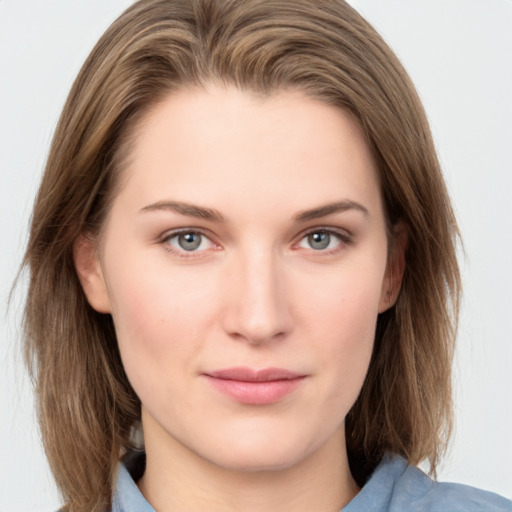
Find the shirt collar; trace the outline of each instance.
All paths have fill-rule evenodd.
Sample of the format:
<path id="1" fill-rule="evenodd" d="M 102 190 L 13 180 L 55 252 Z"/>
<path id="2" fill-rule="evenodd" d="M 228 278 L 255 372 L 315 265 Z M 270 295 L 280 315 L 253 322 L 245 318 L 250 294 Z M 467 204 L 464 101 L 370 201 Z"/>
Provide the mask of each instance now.
<path id="1" fill-rule="evenodd" d="M 140 491 L 125 465 L 123 464 L 119 464 L 115 490 L 112 505 L 112 512 L 155 512 L 154 508 L 149 504 Z"/>
<path id="2" fill-rule="evenodd" d="M 392 496 L 395 482 L 400 479 L 407 468 L 407 463 L 402 457 L 386 455 L 365 485 L 354 499 L 343 508 L 341 512 L 358 512 L 362 510 L 371 510 L 377 512 L 386 511 Z M 130 473 L 130 469 L 134 469 L 140 463 L 144 453 L 132 456 L 123 463 L 119 464 L 115 492 L 113 497 L 112 512 L 155 512 L 154 508 L 149 504 L 140 491 Z"/>

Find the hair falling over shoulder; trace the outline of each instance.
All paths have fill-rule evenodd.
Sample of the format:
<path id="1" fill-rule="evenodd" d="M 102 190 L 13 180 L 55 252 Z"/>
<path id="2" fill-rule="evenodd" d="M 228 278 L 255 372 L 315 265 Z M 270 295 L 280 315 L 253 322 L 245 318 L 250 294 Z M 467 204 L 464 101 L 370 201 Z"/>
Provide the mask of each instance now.
<path id="1" fill-rule="evenodd" d="M 86 301 L 73 264 L 73 247 L 79 235 L 97 235 L 119 183 L 119 176 L 134 128 L 147 110 L 174 90 L 219 82 L 268 95 L 280 89 L 295 89 L 350 112 L 363 129 L 377 165 L 390 233 L 399 221 L 407 229 L 406 271 L 397 305 L 379 316 L 373 355 L 363 390 L 345 421 L 351 471 L 361 485 L 387 451 L 401 454 L 413 464 L 427 458 L 433 471 L 446 445 L 451 426 L 451 367 L 461 282 L 456 259 L 457 227 L 422 105 L 403 67 L 376 31 L 343 0 L 140 0 L 123 13 L 101 37 L 76 78 L 58 123 L 36 201 L 24 264 L 29 274 L 29 287 L 24 319 L 25 353 L 34 380 L 43 441 L 55 478 L 70 512 L 98 512 L 109 507 L 119 457 L 135 445 L 133 434 L 140 422 L 140 404 L 123 370 L 111 316 L 95 312 Z"/>

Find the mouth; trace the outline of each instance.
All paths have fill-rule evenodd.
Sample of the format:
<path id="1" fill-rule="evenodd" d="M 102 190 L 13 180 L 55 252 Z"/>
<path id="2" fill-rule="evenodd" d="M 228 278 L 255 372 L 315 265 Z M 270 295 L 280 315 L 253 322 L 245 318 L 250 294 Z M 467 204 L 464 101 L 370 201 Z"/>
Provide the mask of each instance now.
<path id="1" fill-rule="evenodd" d="M 306 377 L 306 375 L 279 368 L 268 368 L 259 370 L 243 367 L 236 367 L 208 372 L 203 375 L 216 390 L 243 404 L 252 405 L 267 405 L 279 402 L 298 388 Z"/>

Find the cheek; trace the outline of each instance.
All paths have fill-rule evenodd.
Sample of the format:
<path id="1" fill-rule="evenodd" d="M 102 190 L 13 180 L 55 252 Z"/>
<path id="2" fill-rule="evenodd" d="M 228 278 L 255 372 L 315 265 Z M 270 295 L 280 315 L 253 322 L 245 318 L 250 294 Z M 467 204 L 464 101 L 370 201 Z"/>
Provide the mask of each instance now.
<path id="1" fill-rule="evenodd" d="M 347 410 L 355 401 L 366 376 L 373 348 L 384 266 L 366 265 L 361 261 L 360 264 L 342 269 L 330 277 L 320 289 L 312 288 L 304 304 L 304 316 L 307 320 L 308 335 L 307 339 L 314 340 L 318 347 L 315 352 L 320 368 L 328 368 L 324 385 L 328 388 L 327 393 L 331 401 L 343 401 L 343 409 Z"/>
<path id="2" fill-rule="evenodd" d="M 378 295 L 374 289 L 366 289 L 358 288 L 340 300 L 338 308 L 332 307 L 329 312 L 329 317 L 325 323 L 331 325 L 331 329 L 327 332 L 330 341 L 328 349 L 324 355 L 328 357 L 327 364 L 331 361 L 341 370 L 340 378 L 351 375 L 355 377 L 356 382 L 361 380 L 366 373 L 373 347 L 378 310 Z"/>
<path id="3" fill-rule="evenodd" d="M 163 249 L 155 247 L 152 251 L 129 250 L 121 257 L 114 259 L 111 253 L 111 261 L 105 262 L 109 272 L 107 276 L 107 286 L 112 307 L 112 312 L 121 344 L 125 339 L 137 343 L 149 343 L 166 345 L 165 337 L 155 336 L 155 334 L 178 329 L 185 324 L 189 332 L 197 326 L 197 322 L 191 319 L 200 315 L 205 306 L 213 303 L 209 296 L 215 288 L 208 281 L 208 277 L 188 269 L 177 269 L 169 264 L 167 255 Z"/>
<path id="4" fill-rule="evenodd" d="M 164 309 L 173 309 L 172 304 L 163 305 L 163 298 L 159 289 L 148 285 L 145 274 L 131 273 L 121 279 L 116 274 L 112 275 L 109 285 L 112 302 L 112 312 L 119 349 L 125 370 L 130 381 L 138 396 L 143 399 L 150 389 L 148 376 L 154 375 L 160 361 L 169 349 L 168 333 L 170 320 L 164 313 Z"/>
<path id="5" fill-rule="evenodd" d="M 353 263 L 349 262 L 336 269 L 330 269 L 325 275 L 309 273 L 306 278 L 302 280 L 301 291 L 296 294 L 303 298 L 302 313 L 307 318 L 310 325 L 342 336 L 343 339 L 357 343 L 357 340 L 372 339 L 378 314 L 385 265 L 382 263 L 376 264 L 371 261 L 365 264 L 364 258 Z"/>
<path id="6" fill-rule="evenodd" d="M 204 341 L 204 332 L 208 331 L 215 316 L 213 308 L 216 303 L 210 296 L 217 287 L 212 283 L 205 282 L 206 277 L 193 272 L 171 271 L 165 254 L 144 255 L 139 258 L 135 250 L 132 254 L 118 259 L 118 263 L 109 265 L 110 272 L 107 281 L 117 339 L 125 371 L 137 393 L 142 397 L 151 386 L 151 374 L 165 393 L 164 383 L 169 381 L 161 378 L 163 373 L 168 375 L 177 375 L 179 371 L 187 369 Z"/>

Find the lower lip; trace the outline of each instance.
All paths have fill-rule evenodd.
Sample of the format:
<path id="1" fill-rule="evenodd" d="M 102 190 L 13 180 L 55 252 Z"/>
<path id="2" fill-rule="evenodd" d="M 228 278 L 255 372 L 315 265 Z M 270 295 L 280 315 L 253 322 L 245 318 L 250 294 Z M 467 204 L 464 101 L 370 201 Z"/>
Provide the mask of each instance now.
<path id="1" fill-rule="evenodd" d="M 303 381 L 304 377 L 271 381 L 264 381 L 252 382 L 222 379 L 208 376 L 205 376 L 213 386 L 221 392 L 233 398 L 240 403 L 252 405 L 266 405 L 276 403 L 297 389 Z"/>

